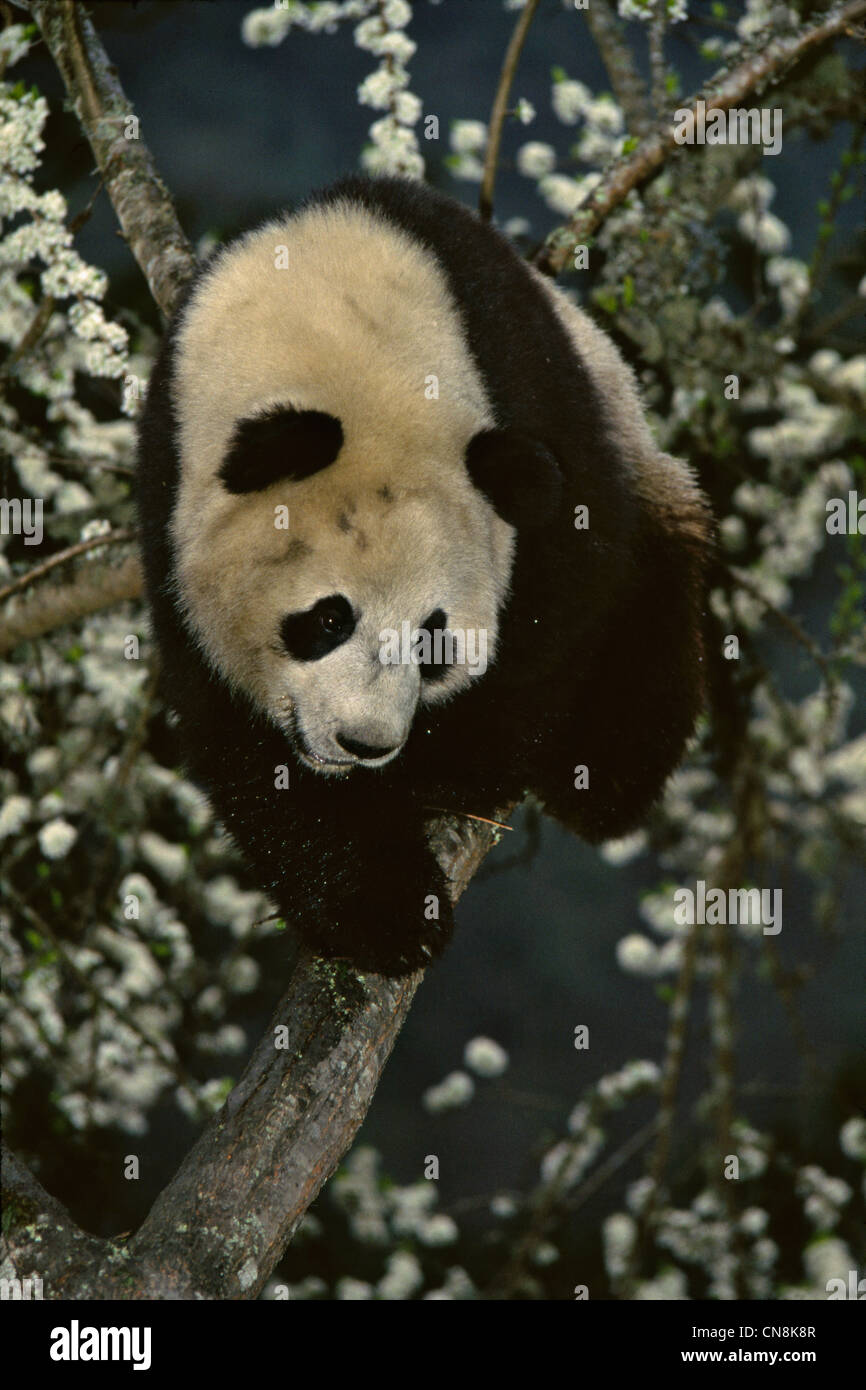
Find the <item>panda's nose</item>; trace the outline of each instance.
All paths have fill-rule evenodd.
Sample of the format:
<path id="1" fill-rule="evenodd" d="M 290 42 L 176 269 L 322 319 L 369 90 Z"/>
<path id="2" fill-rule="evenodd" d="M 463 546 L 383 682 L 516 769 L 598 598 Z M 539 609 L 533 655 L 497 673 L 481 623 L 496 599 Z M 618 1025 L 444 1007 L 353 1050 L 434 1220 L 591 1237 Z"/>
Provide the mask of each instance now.
<path id="1" fill-rule="evenodd" d="M 383 758 L 393 753 L 399 745 L 394 745 L 387 747 L 370 745 L 341 734 L 336 737 L 337 742 L 343 750 L 364 761 L 370 761 Z"/>

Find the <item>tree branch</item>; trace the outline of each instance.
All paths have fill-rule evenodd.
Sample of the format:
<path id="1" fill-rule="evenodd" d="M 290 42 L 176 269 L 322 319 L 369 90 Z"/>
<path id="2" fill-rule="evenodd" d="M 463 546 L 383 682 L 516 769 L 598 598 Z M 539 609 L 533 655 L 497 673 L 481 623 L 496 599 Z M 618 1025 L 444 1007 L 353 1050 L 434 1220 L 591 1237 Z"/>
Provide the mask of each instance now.
<path id="1" fill-rule="evenodd" d="M 484 169 L 479 202 L 479 213 L 482 219 L 489 222 L 493 212 L 493 195 L 498 162 L 502 130 L 507 109 L 508 98 L 522 49 L 530 26 L 540 0 L 528 0 L 520 14 L 508 46 L 503 64 L 490 118 Z"/>
<path id="2" fill-rule="evenodd" d="M 155 302 L 167 317 L 194 268 L 193 252 L 178 222 L 168 190 L 158 175 L 147 146 L 139 139 L 132 105 L 114 74 L 112 66 L 84 8 L 74 0 L 31 0 L 31 8 L 46 44 L 64 80 L 74 110 L 91 145 L 98 166 L 125 237 L 146 278 Z"/>
<path id="3" fill-rule="evenodd" d="M 131 1241 L 97 1240 L 81 1231 L 57 1201 L 48 1195 L 13 1154 L 3 1150 L 3 1201 L 11 1223 L 3 1251 L 18 1273 L 39 1272 L 46 1298 L 103 1299 L 255 1299 L 306 1210 L 336 1168 L 360 1126 L 424 972 L 398 981 L 371 974 L 361 977 L 339 965 L 304 956 L 267 1029 L 222 1110 L 211 1121 Z M 492 829 L 475 830 L 439 821 L 433 839 L 455 902 L 498 837 Z"/>
<path id="4" fill-rule="evenodd" d="M 575 247 L 585 243 L 629 194 L 656 173 L 676 147 L 673 122 L 667 122 L 648 135 L 634 151 L 610 166 L 597 186 L 566 224 L 555 229 L 535 257 L 537 267 L 549 276 L 559 274 L 571 259 Z M 786 69 L 823 44 L 843 33 L 853 33 L 854 25 L 866 15 L 866 0 L 848 0 L 794 35 L 772 39 L 764 48 L 751 54 L 736 66 L 711 79 L 707 87 L 677 108 L 695 110 L 698 100 L 703 100 L 708 111 L 714 109 L 727 111 L 766 85 L 779 80 Z"/>
<path id="5" fill-rule="evenodd" d="M 32 594 L 16 601 L 11 613 L 4 612 L 0 633 L 0 655 L 4 655 L 22 642 L 35 639 L 53 630 L 78 621 L 94 613 L 123 601 L 139 598 L 143 591 L 143 574 L 138 556 L 130 555 L 118 565 L 91 563 L 80 566 L 74 580 L 63 584 L 43 584 Z"/>

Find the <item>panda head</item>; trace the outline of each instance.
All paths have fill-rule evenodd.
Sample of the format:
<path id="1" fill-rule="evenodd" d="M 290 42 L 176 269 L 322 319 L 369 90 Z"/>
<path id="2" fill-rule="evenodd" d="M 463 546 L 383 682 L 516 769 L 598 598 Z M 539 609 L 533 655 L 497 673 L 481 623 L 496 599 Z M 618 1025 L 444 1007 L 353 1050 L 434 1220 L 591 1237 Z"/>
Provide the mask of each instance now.
<path id="1" fill-rule="evenodd" d="M 442 430 L 421 438 L 416 428 L 402 434 L 392 417 L 384 431 L 370 421 L 342 422 L 326 411 L 277 403 L 258 408 L 233 425 L 209 479 L 200 475 L 181 486 L 173 527 L 178 601 L 195 639 L 217 674 L 286 732 L 300 761 L 320 773 L 339 775 L 361 767 L 381 768 L 401 753 L 419 707 L 447 700 L 481 676 L 495 653 L 501 611 L 507 599 L 515 536 L 515 511 L 539 499 L 538 473 L 527 497 L 518 496 L 531 445 L 506 431 L 478 430 L 467 439 Z"/>

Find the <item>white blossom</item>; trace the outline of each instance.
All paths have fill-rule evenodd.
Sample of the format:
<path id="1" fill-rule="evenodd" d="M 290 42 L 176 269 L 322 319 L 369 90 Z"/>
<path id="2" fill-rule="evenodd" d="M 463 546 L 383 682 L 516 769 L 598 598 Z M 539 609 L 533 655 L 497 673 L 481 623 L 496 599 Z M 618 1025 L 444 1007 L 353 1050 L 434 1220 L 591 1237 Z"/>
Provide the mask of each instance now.
<path id="1" fill-rule="evenodd" d="M 469 1042 L 464 1051 L 464 1061 L 468 1068 L 480 1077 L 496 1077 L 504 1073 L 508 1066 L 508 1054 L 496 1041 L 480 1035 Z"/>
<path id="2" fill-rule="evenodd" d="M 843 1126 L 840 1132 L 840 1146 L 843 1152 L 847 1157 L 862 1162 L 866 1162 L 866 1120 L 860 1115 L 847 1121 Z"/>
<path id="3" fill-rule="evenodd" d="M 766 1211 L 758 1207 L 750 1207 L 743 1211 L 739 1220 L 740 1229 L 748 1236 L 753 1237 L 762 1235 L 767 1226 L 769 1218 Z"/>
<path id="4" fill-rule="evenodd" d="M 487 127 L 485 123 L 475 120 L 457 120 L 451 124 L 449 136 L 451 149 L 459 154 L 468 153 L 475 153 L 484 149 L 487 139 Z"/>
<path id="5" fill-rule="evenodd" d="M 536 111 L 534 106 L 526 98 L 521 98 L 516 105 L 514 113 L 519 122 L 524 125 L 528 125 L 536 118 Z"/>
<path id="6" fill-rule="evenodd" d="M 759 212 L 766 211 L 774 199 L 776 192 L 775 184 L 768 178 L 762 175 L 755 174 L 738 181 L 733 187 L 727 199 L 729 207 L 740 212 L 746 211 Z"/>
<path id="7" fill-rule="evenodd" d="M 828 1282 L 832 1279 L 841 1279 L 847 1285 L 849 1270 L 856 1268 L 856 1262 L 847 1244 L 837 1237 L 827 1237 L 815 1241 L 808 1245 L 803 1253 L 803 1262 L 809 1282 L 822 1296 L 826 1296 Z"/>
<path id="8" fill-rule="evenodd" d="M 145 831 L 139 837 L 138 843 L 140 852 L 147 862 L 170 883 L 177 883 L 188 873 L 188 855 L 183 845 L 171 844 L 154 831 Z"/>
<path id="9" fill-rule="evenodd" d="M 554 1263 L 560 1258 L 560 1253 L 556 1246 L 550 1241 L 540 1241 L 535 1247 L 532 1253 L 532 1262 L 539 1267 L 546 1267 Z"/>
<path id="10" fill-rule="evenodd" d="M 618 10 L 620 17 L 627 20 L 632 19 L 648 22 L 653 18 L 659 5 L 659 0 L 618 0 Z M 688 9 L 687 0 L 661 0 L 668 21 L 673 24 L 685 20 L 688 16 Z"/>
<path id="11" fill-rule="evenodd" d="M 686 1300 L 688 1296 L 688 1286 L 685 1273 L 680 1269 L 668 1268 L 652 1279 L 639 1283 L 633 1296 L 635 1300 L 670 1301 Z"/>
<path id="12" fill-rule="evenodd" d="M 605 1266 L 611 1278 L 619 1278 L 627 1271 L 631 1255 L 637 1235 L 637 1225 L 633 1218 L 624 1212 L 618 1212 L 606 1217 L 602 1225 L 602 1236 Z"/>
<path id="13" fill-rule="evenodd" d="M 244 935 L 255 921 L 266 912 L 266 899 L 259 892 L 242 890 L 230 875 L 220 875 L 209 882 L 204 889 L 204 902 L 209 919 L 220 925 L 228 927 L 238 936 Z"/>
<path id="14" fill-rule="evenodd" d="M 47 859 L 56 860 L 64 858 L 68 853 L 78 836 L 76 828 L 64 819 L 60 818 L 49 821 L 41 828 L 38 834 L 38 841 L 41 852 Z"/>
<path id="15" fill-rule="evenodd" d="M 438 1213 L 424 1222 L 419 1228 L 418 1237 L 422 1244 L 432 1247 L 444 1246 L 453 1243 L 458 1239 L 459 1233 L 458 1227 L 451 1217 L 443 1213 Z"/>
<path id="16" fill-rule="evenodd" d="M 8 24 L 0 34 L 0 68 L 12 66 L 25 56 L 29 50 L 32 40 L 26 36 L 26 26 L 22 24 Z"/>
<path id="17" fill-rule="evenodd" d="M 563 174 L 548 173 L 541 178 L 538 186 L 539 192 L 548 206 L 554 211 L 566 216 L 574 212 L 580 201 L 580 186 L 577 180 Z"/>
<path id="18" fill-rule="evenodd" d="M 786 225 L 774 214 L 766 211 L 758 212 L 748 208 L 738 217 L 738 227 L 744 237 L 755 244 L 758 250 L 769 255 L 778 255 L 786 251 L 790 243 L 791 235 Z"/>
<path id="19" fill-rule="evenodd" d="M 579 1139 L 559 1141 L 547 1152 L 542 1161 L 540 1169 L 542 1180 L 546 1183 L 555 1182 L 562 1185 L 565 1190 L 576 1186 L 600 1153 L 604 1143 L 604 1134 L 598 1126 L 590 1125 Z"/>
<path id="20" fill-rule="evenodd" d="M 405 0 L 385 0 L 383 14 L 384 22 L 390 30 L 404 27 L 412 20 L 412 12 L 410 4 Z"/>
<path id="21" fill-rule="evenodd" d="M 644 935 L 637 933 L 632 933 L 618 940 L 616 950 L 617 960 L 621 968 L 628 973 L 651 976 L 657 974 L 658 962 L 658 950 L 652 941 Z"/>
<path id="22" fill-rule="evenodd" d="M 12 795 L 5 800 L 0 811 L 0 840 L 12 836 L 17 835 L 26 823 L 32 813 L 32 803 L 30 799 L 21 795 Z"/>
<path id="23" fill-rule="evenodd" d="M 380 1298 L 387 1300 L 407 1300 L 423 1285 L 423 1274 L 416 1256 L 408 1252 L 399 1251 L 389 1256 L 387 1263 L 387 1272 L 380 1280 L 377 1287 Z"/>
<path id="24" fill-rule="evenodd" d="M 581 81 L 568 79 L 553 82 L 551 93 L 551 101 L 554 112 L 560 121 L 567 125 L 575 125 L 589 108 L 592 101 L 592 93 Z"/>
<path id="25" fill-rule="evenodd" d="M 348 1277 L 344 1277 L 337 1281 L 335 1293 L 338 1300 L 349 1301 L 358 1301 L 373 1300 L 375 1296 L 375 1288 L 367 1282 Z"/>
<path id="26" fill-rule="evenodd" d="M 537 180 L 550 173 L 555 168 L 556 156 L 552 146 L 538 141 L 531 141 L 521 146 L 517 153 L 517 169 L 523 175 Z"/>
<path id="27" fill-rule="evenodd" d="M 438 1113 L 458 1106 L 467 1104 L 474 1094 L 474 1081 L 463 1071 L 453 1071 L 437 1085 L 426 1090 L 422 1098 L 425 1108 L 432 1113 Z"/>
<path id="28" fill-rule="evenodd" d="M 291 26 L 291 16 L 287 10 L 273 6 L 252 10 L 244 17 L 241 27 L 241 35 L 244 42 L 251 47 L 275 46 L 281 43 Z"/>
<path id="29" fill-rule="evenodd" d="M 257 988 L 260 978 L 260 968 L 258 964 L 252 957 L 241 955 L 229 961 L 222 973 L 227 989 L 234 994 L 248 994 Z"/>

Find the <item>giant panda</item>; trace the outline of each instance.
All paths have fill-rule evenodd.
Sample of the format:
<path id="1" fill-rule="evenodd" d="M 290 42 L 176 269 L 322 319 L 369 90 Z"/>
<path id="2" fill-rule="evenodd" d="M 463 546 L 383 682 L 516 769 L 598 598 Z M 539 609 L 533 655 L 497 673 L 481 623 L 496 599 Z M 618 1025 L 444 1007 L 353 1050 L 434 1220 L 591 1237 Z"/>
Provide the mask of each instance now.
<path id="1" fill-rule="evenodd" d="M 409 973 L 440 954 L 453 928 L 445 879 L 424 828 L 438 813 L 489 816 L 496 808 L 533 792 L 550 815 L 592 843 L 626 833 L 644 817 L 682 753 L 703 701 L 705 571 L 712 536 L 709 510 L 686 464 L 659 452 L 647 427 L 632 373 L 606 335 L 562 293 L 527 265 L 498 231 L 449 198 L 408 179 L 350 177 L 224 247 L 198 270 L 164 337 L 140 420 L 137 495 L 148 596 L 167 694 L 187 764 L 278 910 L 316 954 L 389 975 Z"/>

